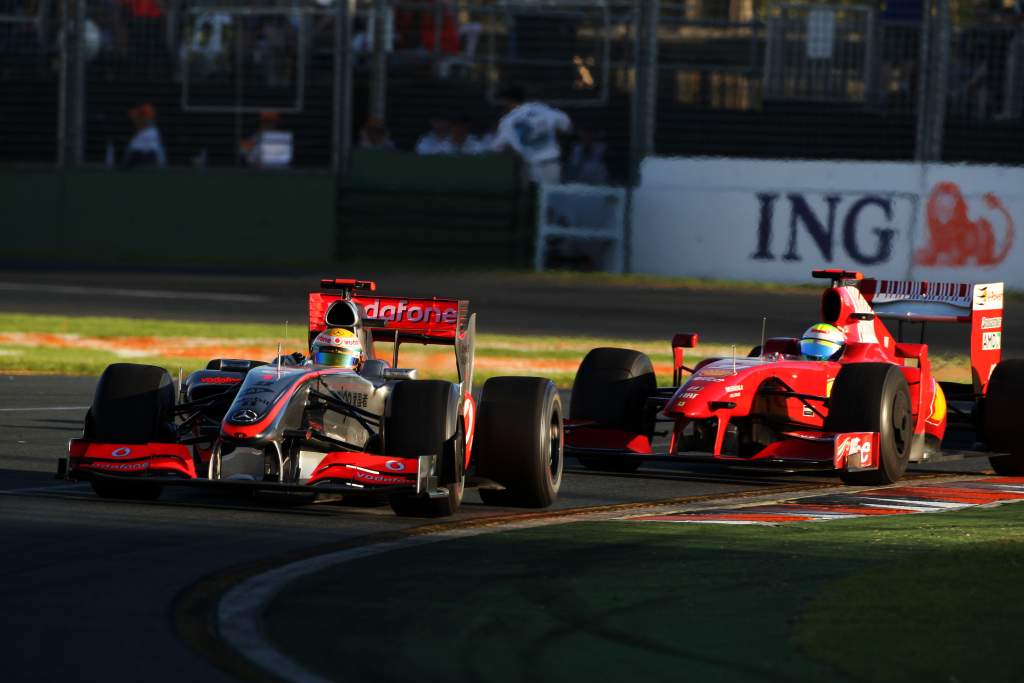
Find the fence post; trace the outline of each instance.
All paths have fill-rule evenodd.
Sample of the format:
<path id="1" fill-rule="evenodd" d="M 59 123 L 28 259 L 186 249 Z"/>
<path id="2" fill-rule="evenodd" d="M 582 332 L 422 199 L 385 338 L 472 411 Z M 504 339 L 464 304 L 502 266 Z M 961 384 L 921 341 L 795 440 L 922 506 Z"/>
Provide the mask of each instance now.
<path id="1" fill-rule="evenodd" d="M 58 110 L 58 137 L 57 166 L 66 168 L 80 166 L 83 160 L 84 118 L 83 114 L 84 100 L 84 70 L 83 37 L 85 21 L 85 0 L 64 0 L 61 4 L 61 22 L 59 44 L 59 64 L 60 84 Z"/>
<path id="2" fill-rule="evenodd" d="M 949 65 L 949 54 L 951 34 L 950 0 L 926 0 L 922 9 L 921 46 L 919 60 L 920 70 L 917 99 L 917 120 L 915 140 L 915 160 L 921 162 L 941 160 L 944 137 L 944 127 L 946 108 L 946 88 Z"/>
<path id="3" fill-rule="evenodd" d="M 388 33 L 387 29 L 389 8 L 388 0 L 374 0 L 373 21 L 373 46 L 372 71 L 370 89 L 370 102 L 369 111 L 370 115 L 384 119 L 386 115 L 387 75 L 387 46 Z"/>
<path id="4" fill-rule="evenodd" d="M 635 40 L 635 80 L 631 105 L 630 172 L 630 184 L 636 185 L 639 181 L 639 170 L 641 159 L 654 152 L 654 134 L 656 118 L 658 54 L 657 31 L 660 12 L 659 0 L 639 0 L 634 28 Z"/>
<path id="5" fill-rule="evenodd" d="M 339 179 L 348 173 L 352 139 L 352 90 L 351 21 L 350 0 L 337 0 L 335 12 L 335 35 L 333 111 L 333 135 L 334 141 L 332 157 L 332 168 Z"/>

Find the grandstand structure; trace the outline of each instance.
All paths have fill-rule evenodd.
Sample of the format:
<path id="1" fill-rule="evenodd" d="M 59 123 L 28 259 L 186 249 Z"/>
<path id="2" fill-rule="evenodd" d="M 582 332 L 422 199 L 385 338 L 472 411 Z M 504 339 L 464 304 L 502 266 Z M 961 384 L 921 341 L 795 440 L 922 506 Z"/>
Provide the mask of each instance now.
<path id="1" fill-rule="evenodd" d="M 293 168 L 344 171 L 346 151 L 358 144 L 360 127 L 371 115 L 383 119 L 397 148 L 410 150 L 432 116 L 467 116 L 477 134 L 492 130 L 500 113 L 494 95 L 503 84 L 526 84 L 532 97 L 555 104 L 605 142 L 613 181 L 629 182 L 637 159 L 644 154 L 893 160 L 927 159 L 1010 164 L 1024 163 L 1024 23 L 1011 3 L 921 0 L 814 3 L 731 0 L 351 0 L 151 0 L 0 0 L 0 164 L 105 165 L 133 132 L 126 112 L 144 102 L 153 103 L 170 166 L 242 167 L 238 145 L 256 129 L 259 112 L 274 111 L 294 137 Z"/>

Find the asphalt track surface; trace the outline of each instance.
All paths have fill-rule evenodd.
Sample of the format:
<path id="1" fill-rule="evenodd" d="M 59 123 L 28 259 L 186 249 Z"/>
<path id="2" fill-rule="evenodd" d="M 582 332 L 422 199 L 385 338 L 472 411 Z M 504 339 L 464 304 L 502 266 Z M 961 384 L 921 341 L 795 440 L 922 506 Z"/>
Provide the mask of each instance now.
<path id="1" fill-rule="evenodd" d="M 295 508 L 279 508 L 176 489 L 151 504 L 96 499 L 87 485 L 55 481 L 52 472 L 69 439 L 77 436 L 94 386 L 94 378 L 0 377 L 0 674 L 2 681 L 220 681 L 236 680 L 178 639 L 172 617 L 176 599 L 203 577 L 258 561 L 424 524 L 422 520 L 397 519 L 389 509 L 325 504 Z M 407 276 L 381 277 L 383 293 L 466 296 L 477 300 L 482 329 L 498 332 L 533 332 L 658 337 L 689 327 L 672 321 L 707 320 L 706 335 L 723 342 L 733 335 L 756 340 L 760 330 L 744 333 L 762 307 L 802 330 L 816 307 L 815 294 L 785 296 L 572 285 L 547 294 L 535 285 L 476 276 L 437 275 L 418 279 Z M 271 279 L 215 278 L 179 273 L 121 273 L 12 271 L 0 273 L 0 311 L 272 322 L 304 319 L 303 298 L 315 276 L 283 276 Z M 745 491 L 766 491 L 835 480 L 818 474 L 736 470 L 700 465 L 645 467 L 637 476 L 586 473 L 570 462 L 557 507 L 563 509 Z M 485 507 L 471 491 L 457 519 L 504 515 L 519 511 Z M 984 460 L 953 467 L 984 469 Z"/>

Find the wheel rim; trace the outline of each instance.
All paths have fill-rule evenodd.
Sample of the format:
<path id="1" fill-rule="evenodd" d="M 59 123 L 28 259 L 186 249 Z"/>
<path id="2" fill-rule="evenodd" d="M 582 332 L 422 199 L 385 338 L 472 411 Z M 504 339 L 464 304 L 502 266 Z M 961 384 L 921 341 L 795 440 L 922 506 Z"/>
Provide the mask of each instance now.
<path id="1" fill-rule="evenodd" d="M 909 409 L 909 403 L 906 396 L 901 392 L 894 397 L 892 408 L 891 420 L 893 439 L 897 451 L 901 456 L 905 453 L 910 441 L 912 429 L 911 422 L 911 417 Z"/>
<path id="2" fill-rule="evenodd" d="M 549 427 L 548 462 L 548 472 L 551 482 L 557 484 L 560 480 L 562 461 L 563 440 L 562 435 L 562 428 L 560 416 L 557 411 L 552 411 L 551 421 Z"/>

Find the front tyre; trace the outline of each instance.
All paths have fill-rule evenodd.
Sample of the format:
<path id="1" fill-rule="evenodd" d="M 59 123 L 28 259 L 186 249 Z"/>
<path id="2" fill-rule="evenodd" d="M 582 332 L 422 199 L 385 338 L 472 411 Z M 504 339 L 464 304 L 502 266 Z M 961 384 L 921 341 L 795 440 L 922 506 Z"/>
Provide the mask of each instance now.
<path id="1" fill-rule="evenodd" d="M 635 433 L 648 433 L 650 429 L 644 412 L 647 400 L 657 389 L 657 382 L 652 363 L 646 354 L 630 349 L 604 347 L 591 350 L 582 361 L 574 379 L 570 405 L 570 417 L 575 420 L 593 420 L 599 427 Z M 641 460 L 614 456 L 591 456 L 579 456 L 580 464 L 589 469 L 627 473 L 635 471 L 641 465 Z"/>
<path id="2" fill-rule="evenodd" d="M 86 438 L 97 442 L 118 443 L 177 442 L 177 431 L 174 425 L 174 413 L 175 399 L 173 382 L 168 372 L 161 367 L 140 364 L 118 363 L 107 366 L 99 379 L 86 422 Z"/>
<path id="3" fill-rule="evenodd" d="M 823 428 L 828 432 L 879 432 L 880 438 L 879 469 L 859 472 L 840 471 L 840 477 L 844 483 L 854 485 L 883 485 L 898 481 L 906 471 L 914 438 L 913 427 L 914 423 L 907 381 L 897 366 L 887 363 L 857 363 L 843 366 L 835 380 L 828 404 L 828 414 Z"/>
<path id="4" fill-rule="evenodd" d="M 992 372 L 987 389 L 983 409 L 983 437 L 992 451 L 1008 453 L 1009 455 L 990 457 L 989 461 L 994 471 L 1002 476 L 1017 476 L 1024 475 L 1024 428 L 1021 424 L 1018 407 L 1024 388 L 1024 360 L 1013 359 L 1000 362 Z"/>
<path id="5" fill-rule="evenodd" d="M 526 377 L 496 377 L 488 380 L 483 387 L 474 442 L 478 473 L 504 486 L 504 490 L 480 489 L 480 496 L 485 504 L 537 508 L 549 507 L 558 496 L 564 468 L 564 443 L 561 401 L 555 385 L 548 379 Z"/>
<path id="6" fill-rule="evenodd" d="M 440 517 L 453 515 L 460 507 L 463 495 L 465 476 L 464 470 L 465 436 L 460 421 L 453 437 L 446 440 L 449 400 L 453 385 L 449 382 L 437 380 L 409 380 L 396 385 L 390 398 L 389 415 L 384 424 L 385 454 L 401 457 L 412 458 L 424 455 L 438 455 L 438 482 L 450 491 L 447 497 L 433 499 L 409 495 L 393 496 L 390 500 L 393 511 L 400 516 L 425 517 Z"/>
<path id="7" fill-rule="evenodd" d="M 83 436 L 90 441 L 119 444 L 138 444 L 152 442 L 177 442 L 178 437 L 174 419 L 175 396 L 173 383 L 168 372 L 161 367 L 141 364 L 117 363 L 108 366 L 99 378 L 92 403 L 86 417 Z M 121 479 L 95 479 L 90 482 L 95 493 L 102 498 L 126 500 L 154 500 L 160 496 L 163 487 L 153 482 L 125 477 Z"/>

